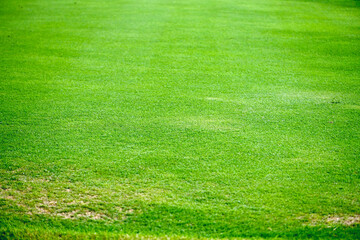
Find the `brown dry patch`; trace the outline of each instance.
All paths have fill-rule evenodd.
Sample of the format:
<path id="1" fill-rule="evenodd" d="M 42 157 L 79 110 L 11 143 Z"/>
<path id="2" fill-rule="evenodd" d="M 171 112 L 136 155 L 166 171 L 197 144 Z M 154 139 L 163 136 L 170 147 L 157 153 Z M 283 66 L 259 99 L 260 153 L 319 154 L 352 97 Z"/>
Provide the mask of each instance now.
<path id="1" fill-rule="evenodd" d="M 98 198 L 98 195 L 87 195 L 86 197 L 89 199 L 93 199 Z"/>
<path id="2" fill-rule="evenodd" d="M 0 188 L 0 198 L 7 199 L 8 204 L 13 204 L 22 208 L 18 211 L 28 215 L 39 215 L 73 220 L 78 219 L 104 221 L 123 221 L 140 210 L 127 208 L 108 209 L 97 209 L 98 204 L 101 204 L 104 200 L 100 197 L 104 194 L 100 194 L 100 190 L 84 192 L 79 191 L 74 187 L 71 186 L 61 187 L 56 186 L 57 188 L 49 190 L 45 188 L 35 188 L 34 194 L 27 196 L 31 192 L 31 187 L 22 189 L 21 191 L 9 188 Z M 150 198 L 149 194 L 140 193 L 140 198 Z M 46 179 L 39 179 L 41 178 L 33 180 L 39 182 L 46 182 Z M 86 208 L 87 204 L 93 206 L 94 208 Z M 117 197 L 117 195 L 109 191 L 112 194 Z M 136 193 L 132 195 L 139 196 Z"/>
<path id="3" fill-rule="evenodd" d="M 24 200 L 23 202 L 24 196 L 28 193 L 25 189 L 25 191 L 21 191 L 9 188 L 7 189 L 1 189 L 0 187 L 0 198 L 8 200 L 17 201 L 23 203 L 21 204 L 25 204 Z"/>
<path id="4" fill-rule="evenodd" d="M 349 226 L 357 224 L 360 224 L 360 213 L 359 215 L 349 216 L 344 217 L 336 216 L 327 217 L 326 222 L 330 224 L 343 225 Z"/>
<path id="5" fill-rule="evenodd" d="M 28 206 L 22 203 L 16 203 L 17 206 L 24 209 L 28 209 Z"/>
<path id="6" fill-rule="evenodd" d="M 89 204 L 89 202 L 85 202 L 81 200 L 79 201 L 74 200 L 74 201 L 68 203 L 66 204 L 70 206 L 73 205 L 84 205 Z"/>
<path id="7" fill-rule="evenodd" d="M 303 224 L 306 225 L 315 226 L 324 225 L 328 227 L 339 225 L 347 226 L 351 226 L 355 225 L 360 224 L 360 214 L 356 214 L 354 215 L 340 215 L 324 216 L 322 217 L 317 215 L 303 216 L 296 218 L 300 220 L 307 221 Z"/>
<path id="8" fill-rule="evenodd" d="M 65 219 L 73 219 L 77 218 L 77 213 L 80 211 L 76 210 L 74 210 L 70 212 L 65 212 L 54 214 L 57 216 L 61 217 Z"/>
<path id="9" fill-rule="evenodd" d="M 14 174 L 17 173 L 26 171 L 27 170 L 23 167 L 21 167 L 16 169 L 15 169 L 11 171 L 10 172 Z"/>
<path id="10" fill-rule="evenodd" d="M 95 220 L 98 220 L 107 218 L 105 214 L 102 214 L 90 211 L 86 211 L 86 212 L 82 214 L 78 214 L 77 217 L 82 217 Z"/>
<path id="11" fill-rule="evenodd" d="M 54 200 L 50 200 L 46 197 L 41 197 L 40 200 L 42 200 L 43 203 L 41 204 L 47 207 L 56 207 L 58 203 L 58 202 Z"/>
<path id="12" fill-rule="evenodd" d="M 10 194 L 8 193 L 12 194 L 11 193 L 21 194 L 23 193 L 19 191 L 14 189 L 9 189 L 11 188 L 4 189 L 0 188 L 0 193 L 3 194 Z"/>
<path id="13" fill-rule="evenodd" d="M 10 195 L 8 196 L 3 197 L 8 200 L 15 200 L 15 197 Z"/>
<path id="14" fill-rule="evenodd" d="M 126 214 L 132 214 L 134 211 L 134 209 L 126 209 L 119 207 L 115 208 L 121 213 Z"/>
<path id="15" fill-rule="evenodd" d="M 134 214 L 138 214 L 141 212 L 138 210 L 132 209 L 128 209 L 119 207 L 115 208 L 117 209 L 119 214 L 116 218 L 115 216 L 115 220 L 118 220 L 123 221 L 130 217 L 130 216 Z"/>
<path id="16" fill-rule="evenodd" d="M 53 207 L 57 206 L 57 201 L 43 201 L 44 205 L 51 207 Z"/>
<path id="17" fill-rule="evenodd" d="M 35 209 L 34 213 L 39 214 L 46 214 L 52 216 L 57 216 L 66 219 L 75 219 L 84 218 L 96 220 L 104 219 L 108 219 L 108 217 L 104 214 L 99 213 L 91 211 L 87 211 L 83 212 L 79 210 L 76 210 L 64 212 L 59 212 L 60 209 L 64 202 L 59 202 L 54 200 L 50 200 L 45 197 L 41 197 L 42 202 L 41 204 L 36 206 Z M 75 200 L 66 204 L 67 205 L 84 205 L 89 203 L 81 200 Z"/>
<path id="18" fill-rule="evenodd" d="M 40 207 L 35 207 L 37 215 L 38 214 L 51 214 L 50 211 L 44 208 Z"/>
<path id="19" fill-rule="evenodd" d="M 85 218 L 95 220 L 108 219 L 108 218 L 105 214 L 97 213 L 92 211 L 88 211 L 81 213 L 80 214 L 79 210 L 74 210 L 70 212 L 65 212 L 53 214 L 55 215 L 62 218 L 67 219 L 74 219 Z"/>

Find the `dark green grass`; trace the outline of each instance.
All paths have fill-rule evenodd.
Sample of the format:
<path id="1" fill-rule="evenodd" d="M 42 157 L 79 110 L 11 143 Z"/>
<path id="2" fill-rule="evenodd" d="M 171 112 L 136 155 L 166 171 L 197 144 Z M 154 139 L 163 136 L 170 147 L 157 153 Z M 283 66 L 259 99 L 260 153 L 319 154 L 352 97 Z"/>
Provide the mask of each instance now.
<path id="1" fill-rule="evenodd" d="M 105 238 L 144 239 L 171 236 L 175 238 L 332 238 L 355 239 L 360 237 L 360 16 L 359 1 L 207 0 L 117 0 L 97 1 L 1 0 L 0 5 L 0 157 L 0 238 Z"/>

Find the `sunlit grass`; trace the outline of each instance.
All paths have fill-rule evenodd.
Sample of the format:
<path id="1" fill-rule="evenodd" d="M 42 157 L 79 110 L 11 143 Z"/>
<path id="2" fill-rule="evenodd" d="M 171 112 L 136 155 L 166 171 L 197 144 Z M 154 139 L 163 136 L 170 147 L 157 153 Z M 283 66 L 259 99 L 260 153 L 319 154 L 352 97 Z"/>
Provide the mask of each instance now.
<path id="1" fill-rule="evenodd" d="M 32 238 L 37 239 L 82 238 L 165 239 L 167 235 L 174 239 L 209 238 L 358 238 L 360 213 L 360 124 L 360 12 L 358 0 L 343 1 L 217 0 L 203 1 L 199 0 L 81 1 L 10 0 L 0 2 L 0 132 L 0 185 L 0 238 Z"/>

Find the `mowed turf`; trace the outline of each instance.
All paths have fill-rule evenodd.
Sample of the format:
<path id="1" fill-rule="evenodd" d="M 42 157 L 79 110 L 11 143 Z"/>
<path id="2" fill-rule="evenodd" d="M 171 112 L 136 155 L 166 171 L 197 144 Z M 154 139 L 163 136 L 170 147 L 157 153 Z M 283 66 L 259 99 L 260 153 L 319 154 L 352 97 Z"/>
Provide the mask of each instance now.
<path id="1" fill-rule="evenodd" d="M 329 238 L 360 239 L 360 1 L 351 0 L 102 0 L 1 0 L 0 5 L 0 157 L 0 238 L 41 239 L 62 238 L 119 238 L 130 239 L 203 238 Z"/>

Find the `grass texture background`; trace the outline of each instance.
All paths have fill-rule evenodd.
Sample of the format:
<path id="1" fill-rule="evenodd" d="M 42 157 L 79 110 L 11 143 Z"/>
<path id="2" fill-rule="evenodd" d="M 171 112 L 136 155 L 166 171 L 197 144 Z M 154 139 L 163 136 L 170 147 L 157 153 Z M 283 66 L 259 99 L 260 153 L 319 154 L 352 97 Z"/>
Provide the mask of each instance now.
<path id="1" fill-rule="evenodd" d="M 0 238 L 89 238 L 160 239 L 168 236 L 172 238 L 335 238 L 360 239 L 360 2 L 353 0 L 135 0 L 60 0 L 0 0 L 0 185 Z"/>

